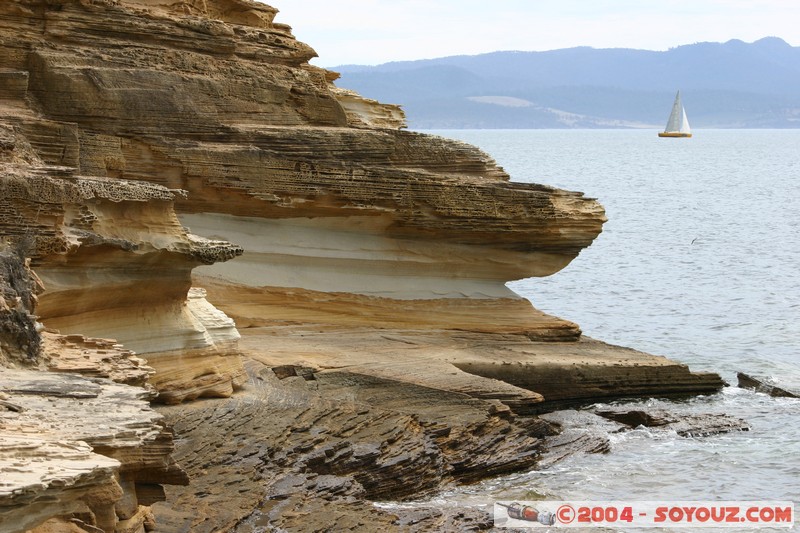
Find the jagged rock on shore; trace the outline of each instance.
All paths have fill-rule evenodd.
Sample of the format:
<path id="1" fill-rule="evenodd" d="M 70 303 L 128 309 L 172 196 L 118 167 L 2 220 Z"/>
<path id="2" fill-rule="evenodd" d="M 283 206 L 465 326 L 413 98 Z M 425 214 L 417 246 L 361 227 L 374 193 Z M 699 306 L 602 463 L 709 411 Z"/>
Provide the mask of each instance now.
<path id="1" fill-rule="evenodd" d="M 542 436 L 551 430 L 545 423 L 520 420 L 488 404 L 459 394 L 433 390 L 414 385 L 337 373 L 319 373 L 309 380 L 299 376 L 279 378 L 271 369 L 251 362 L 251 385 L 242 393 L 228 400 L 199 402 L 159 408 L 169 422 L 187 440 L 177 447 L 176 458 L 186 468 L 192 481 L 188 487 L 168 489 L 168 503 L 154 506 L 159 523 L 170 529 L 255 531 L 258 525 L 297 530 L 320 527 L 340 531 L 361 523 L 361 528 L 398 526 L 403 520 L 415 520 L 431 531 L 441 524 L 442 512 L 434 508 L 420 509 L 400 516 L 373 506 L 369 501 L 418 498 L 456 482 L 466 482 L 535 465 Z M 225 488 L 232 482 L 236 487 L 235 493 Z"/>
<path id="2" fill-rule="evenodd" d="M 63 515 L 84 515 L 87 526 L 95 526 L 107 532 L 124 531 L 133 522 L 143 523 L 152 502 L 138 497 L 139 486 L 145 489 L 165 483 L 186 483 L 186 475 L 170 457 L 172 450 L 172 434 L 165 429 L 160 416 L 148 406 L 153 394 L 145 389 L 115 383 L 109 380 L 84 378 L 76 375 L 26 370 L 0 369 L 0 388 L 9 401 L 20 409 L 0 410 L 0 532 L 21 532 L 38 525 L 50 518 Z"/>
<path id="3" fill-rule="evenodd" d="M 741 372 L 737 372 L 738 386 L 742 388 L 750 389 L 767 394 L 774 397 L 796 398 L 800 398 L 800 392 L 793 392 L 777 385 L 770 378 L 757 377 Z"/>
<path id="4" fill-rule="evenodd" d="M 604 418 L 618 422 L 632 428 L 640 427 L 655 428 L 666 431 L 673 431 L 683 437 L 703 437 L 717 435 L 737 431 L 750 431 L 750 426 L 745 420 L 724 414 L 680 414 L 661 409 L 631 409 L 624 406 L 618 406 L 594 409 L 595 414 Z"/>

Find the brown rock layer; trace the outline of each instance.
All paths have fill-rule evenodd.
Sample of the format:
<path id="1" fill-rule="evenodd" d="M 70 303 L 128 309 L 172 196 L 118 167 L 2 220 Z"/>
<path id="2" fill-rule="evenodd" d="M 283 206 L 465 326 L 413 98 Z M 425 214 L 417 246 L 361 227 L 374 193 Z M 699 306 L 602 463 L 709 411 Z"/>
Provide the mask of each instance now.
<path id="1" fill-rule="evenodd" d="M 334 293 L 299 289 L 267 288 L 254 289 L 244 285 L 221 283 L 211 278 L 198 278 L 197 282 L 206 287 L 211 299 L 242 328 L 305 324 L 341 327 L 345 328 L 414 329 L 433 331 L 468 331 L 491 334 L 512 334 L 527 335 L 535 339 L 550 341 L 575 341 L 580 335 L 580 330 L 576 324 L 548 315 L 537 310 L 526 300 L 518 298 L 493 298 L 475 299 L 441 298 L 429 300 L 398 300 L 347 293 Z M 495 318 L 487 322 L 487 317 Z"/>

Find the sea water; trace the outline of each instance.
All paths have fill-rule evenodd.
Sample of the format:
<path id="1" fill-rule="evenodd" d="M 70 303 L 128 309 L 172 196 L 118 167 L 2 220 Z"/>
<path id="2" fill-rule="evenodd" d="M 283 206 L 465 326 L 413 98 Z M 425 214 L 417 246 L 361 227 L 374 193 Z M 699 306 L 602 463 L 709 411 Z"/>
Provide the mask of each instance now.
<path id="1" fill-rule="evenodd" d="M 579 323 L 586 336 L 664 356 L 688 364 L 692 370 L 717 372 L 732 385 L 717 394 L 682 401 L 642 400 L 638 403 L 662 407 L 681 413 L 723 413 L 743 418 L 753 427 L 750 431 L 703 438 L 688 438 L 641 429 L 613 436 L 610 454 L 576 456 L 548 470 L 521 473 L 458 489 L 436 498 L 442 504 L 486 506 L 496 500 L 744 500 L 800 502 L 800 400 L 776 398 L 736 387 L 736 371 L 769 376 L 792 388 L 800 390 L 800 130 L 697 130 L 692 139 L 661 139 L 651 130 L 449 130 L 427 132 L 466 141 L 487 151 L 516 181 L 541 183 L 581 192 L 602 202 L 609 219 L 596 241 L 561 272 L 547 278 L 519 280 L 508 285 L 544 311 Z"/>

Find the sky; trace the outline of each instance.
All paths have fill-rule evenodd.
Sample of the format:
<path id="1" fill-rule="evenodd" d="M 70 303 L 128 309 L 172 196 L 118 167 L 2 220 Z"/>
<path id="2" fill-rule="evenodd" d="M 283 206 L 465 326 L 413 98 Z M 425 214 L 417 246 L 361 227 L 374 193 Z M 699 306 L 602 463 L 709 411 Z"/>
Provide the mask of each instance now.
<path id="1" fill-rule="evenodd" d="M 328 67 L 346 64 L 374 65 L 392 61 L 420 59 L 506 50 L 541 51 L 578 46 L 664 50 L 680 45 L 706 41 L 719 42 L 738 39 L 749 42 L 768 36 L 781 37 L 793 46 L 800 46 L 800 1 L 795 0 L 345 0 L 265 0 L 280 11 L 275 21 L 291 25 L 296 38 L 312 46 L 319 55 L 311 64 Z"/>

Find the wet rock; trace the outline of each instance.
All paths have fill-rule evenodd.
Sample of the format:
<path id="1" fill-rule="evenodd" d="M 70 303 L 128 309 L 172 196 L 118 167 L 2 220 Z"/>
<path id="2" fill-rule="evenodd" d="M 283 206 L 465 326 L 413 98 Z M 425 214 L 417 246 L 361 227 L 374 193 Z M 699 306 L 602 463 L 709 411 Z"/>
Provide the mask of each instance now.
<path id="1" fill-rule="evenodd" d="M 737 372 L 738 387 L 750 389 L 767 394 L 774 397 L 800 398 L 800 392 L 793 392 L 780 387 L 770 382 L 770 378 L 762 378 L 753 376 L 742 372 Z"/>
<path id="2" fill-rule="evenodd" d="M 655 427 L 664 426 L 674 421 L 674 420 L 657 415 L 653 413 L 642 410 L 627 410 L 622 409 L 618 410 L 595 410 L 594 413 L 605 418 L 621 423 L 633 428 L 641 426 L 650 427 Z"/>
<path id="3" fill-rule="evenodd" d="M 545 438 L 543 444 L 543 450 L 538 464 L 539 468 L 546 468 L 575 455 L 601 453 L 609 453 L 611 446 L 608 435 L 623 429 L 622 425 L 586 411 L 570 410 L 562 410 L 540 415 L 540 418 L 554 426 L 553 434 Z"/>
<path id="4" fill-rule="evenodd" d="M 682 416 L 677 420 L 661 427 L 673 430 L 679 435 L 683 437 L 706 437 L 733 432 L 750 430 L 750 424 L 744 420 L 729 415 L 719 414 L 702 414 L 700 415 L 694 415 Z"/>
<path id="5" fill-rule="evenodd" d="M 736 431 L 748 431 L 751 427 L 746 421 L 729 415 L 721 414 L 680 414 L 660 409 L 629 409 L 621 405 L 620 407 L 598 409 L 594 410 L 597 415 L 624 424 L 629 427 L 633 428 L 641 426 L 660 429 L 674 432 L 683 437 L 704 437 Z"/>
<path id="6" fill-rule="evenodd" d="M 471 508 L 457 508 L 449 507 L 434 508 L 428 507 L 413 509 L 408 509 L 398 513 L 398 519 L 395 524 L 403 529 L 422 531 L 443 531 L 476 532 L 490 530 L 494 525 L 494 520 L 491 514 L 483 510 Z"/>

